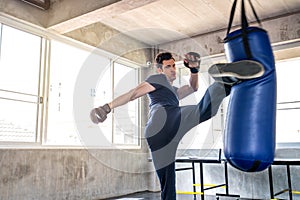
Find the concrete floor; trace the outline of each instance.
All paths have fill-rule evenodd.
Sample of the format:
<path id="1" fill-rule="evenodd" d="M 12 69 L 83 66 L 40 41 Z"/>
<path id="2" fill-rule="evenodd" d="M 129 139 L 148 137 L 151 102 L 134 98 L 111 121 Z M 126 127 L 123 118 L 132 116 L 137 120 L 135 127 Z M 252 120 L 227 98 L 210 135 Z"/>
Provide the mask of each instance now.
<path id="1" fill-rule="evenodd" d="M 125 196 L 112 198 L 106 200 L 159 200 L 160 198 L 160 193 L 158 192 L 140 192 L 142 193 L 137 193 Z M 205 195 L 204 198 L 204 200 L 247 200 L 246 198 L 242 198 L 230 197 L 221 196 L 217 197 L 218 196 Z M 196 199 L 194 197 L 194 195 L 184 195 L 178 194 L 177 196 L 177 200 L 196 200 L 201 200 L 201 196 L 199 195 L 196 196 Z"/>

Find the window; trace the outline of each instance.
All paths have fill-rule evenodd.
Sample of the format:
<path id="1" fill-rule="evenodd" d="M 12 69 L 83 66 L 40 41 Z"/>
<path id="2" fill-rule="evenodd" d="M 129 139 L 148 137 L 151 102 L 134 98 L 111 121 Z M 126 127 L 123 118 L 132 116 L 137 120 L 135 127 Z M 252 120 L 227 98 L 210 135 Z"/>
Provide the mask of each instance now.
<path id="1" fill-rule="evenodd" d="M 50 73 L 49 80 L 50 78 L 49 87 L 48 102 L 47 133 L 44 138 L 44 143 L 48 145 L 81 145 L 80 135 L 77 132 L 76 126 L 73 115 L 73 98 L 74 88 L 78 74 L 85 61 L 89 57 L 89 52 L 80 49 L 64 43 L 53 40 L 51 41 L 50 56 Z"/>
<path id="2" fill-rule="evenodd" d="M 39 142 L 38 125 L 38 113 L 40 100 L 39 95 L 39 83 L 40 71 L 42 38 L 38 36 L 12 28 L 5 25 L 1 25 L 1 46 L 0 69 L 0 137 L 0 141 L 11 142 Z"/>
<path id="3" fill-rule="evenodd" d="M 300 58 L 289 60 L 276 63 L 277 79 L 277 105 L 276 128 L 276 143 L 300 143 L 300 124 L 297 122 L 300 117 L 300 96 L 299 89 L 300 81 L 298 76 L 300 72 Z"/>
<path id="4" fill-rule="evenodd" d="M 89 113 L 92 108 L 97 107 L 109 102 L 113 99 L 113 95 L 116 97 L 134 87 L 138 84 L 138 69 L 114 62 L 96 53 L 83 50 L 76 47 L 52 40 L 51 45 L 50 72 L 49 102 L 48 109 L 48 116 L 47 133 L 45 137 L 45 144 L 50 145 L 77 145 L 99 147 L 115 145 L 139 145 L 139 116 L 138 101 L 135 101 L 114 110 L 107 118 L 104 123 L 97 125 L 92 124 L 89 118 Z"/>
<path id="5" fill-rule="evenodd" d="M 139 101 L 135 100 L 128 103 L 128 104 L 118 108 L 114 110 L 114 121 L 113 119 L 114 125 L 114 130 L 113 141 L 115 144 L 138 145 L 139 143 L 139 130 L 140 126 L 139 121 Z M 137 86 L 138 82 L 139 82 L 138 77 L 138 69 L 132 68 L 122 64 L 116 63 L 114 65 L 114 96 L 116 97 L 124 93 Z"/>
<path id="6" fill-rule="evenodd" d="M 93 125 L 88 115 L 91 109 L 109 102 L 115 97 L 137 85 L 139 81 L 139 67 L 121 58 L 114 62 L 108 57 L 112 56 L 107 53 L 84 46 L 59 38 L 60 41 L 53 39 L 49 39 L 4 25 L 0 24 L 0 142 L 4 145 L 10 145 L 25 144 L 31 146 L 76 146 L 80 147 L 89 145 L 98 147 L 119 145 L 136 147 L 140 145 L 140 127 L 139 100 L 131 102 L 127 105 L 114 110 L 103 124 Z M 89 138 L 90 130 L 100 130 L 107 142 L 104 144 L 92 135 Z M 75 106 L 84 108 L 86 112 L 78 117 L 74 111 Z M 81 93 L 76 93 L 78 87 Z"/>

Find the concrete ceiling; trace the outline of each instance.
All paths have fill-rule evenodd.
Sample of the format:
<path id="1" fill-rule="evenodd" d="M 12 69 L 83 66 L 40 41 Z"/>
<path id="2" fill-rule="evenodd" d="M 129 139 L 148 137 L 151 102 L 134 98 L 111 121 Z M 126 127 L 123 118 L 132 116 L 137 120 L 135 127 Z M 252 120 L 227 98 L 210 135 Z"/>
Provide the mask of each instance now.
<path id="1" fill-rule="evenodd" d="M 53 0 L 52 5 L 52 16 L 59 12 L 61 17 L 57 18 L 53 17 L 49 22 L 48 28 L 61 34 L 65 34 L 74 30 L 96 23 L 101 23 L 150 45 L 154 45 L 161 44 L 193 36 L 211 33 L 219 30 L 223 30 L 227 28 L 228 21 L 233 0 L 120 0 L 103 0 L 99 1 L 93 0 L 86 1 L 78 0 Z M 300 12 L 300 0 L 251 0 L 259 17 L 262 21 L 270 19 L 275 19 L 284 16 Z M 251 11 L 248 1 L 245 2 L 249 22 L 254 22 L 255 18 Z M 240 4 L 239 2 L 233 24 L 236 25 L 240 23 Z M 62 17 L 61 12 L 67 13 Z"/>

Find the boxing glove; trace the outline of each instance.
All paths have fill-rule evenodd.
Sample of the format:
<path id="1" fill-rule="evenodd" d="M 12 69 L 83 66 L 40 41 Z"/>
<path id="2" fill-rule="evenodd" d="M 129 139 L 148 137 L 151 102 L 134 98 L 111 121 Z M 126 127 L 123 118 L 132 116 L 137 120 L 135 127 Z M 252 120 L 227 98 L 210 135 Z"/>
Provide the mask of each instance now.
<path id="1" fill-rule="evenodd" d="M 90 113 L 90 117 L 93 123 L 98 124 L 98 123 L 102 123 L 107 117 L 107 113 L 108 115 L 111 111 L 111 109 L 108 104 L 106 104 L 97 108 L 94 108 Z"/>
<path id="2" fill-rule="evenodd" d="M 190 52 L 186 54 L 186 58 L 183 62 L 185 67 L 189 68 L 191 73 L 197 73 L 199 72 L 200 64 L 200 54 L 199 54 L 195 52 Z M 197 63 L 197 66 L 195 67 L 190 67 L 189 63 Z"/>

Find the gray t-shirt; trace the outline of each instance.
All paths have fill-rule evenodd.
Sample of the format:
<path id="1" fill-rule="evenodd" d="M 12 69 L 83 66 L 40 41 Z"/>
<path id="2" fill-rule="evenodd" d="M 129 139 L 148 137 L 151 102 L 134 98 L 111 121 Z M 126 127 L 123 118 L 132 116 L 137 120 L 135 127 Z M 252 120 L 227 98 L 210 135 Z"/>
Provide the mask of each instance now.
<path id="1" fill-rule="evenodd" d="M 154 91 L 149 93 L 148 96 L 150 100 L 150 104 L 149 106 L 151 107 L 155 105 L 168 106 L 179 106 L 179 101 L 177 93 L 178 88 L 171 85 L 164 74 L 156 74 L 148 77 L 145 81 L 152 85 L 156 90 Z"/>

